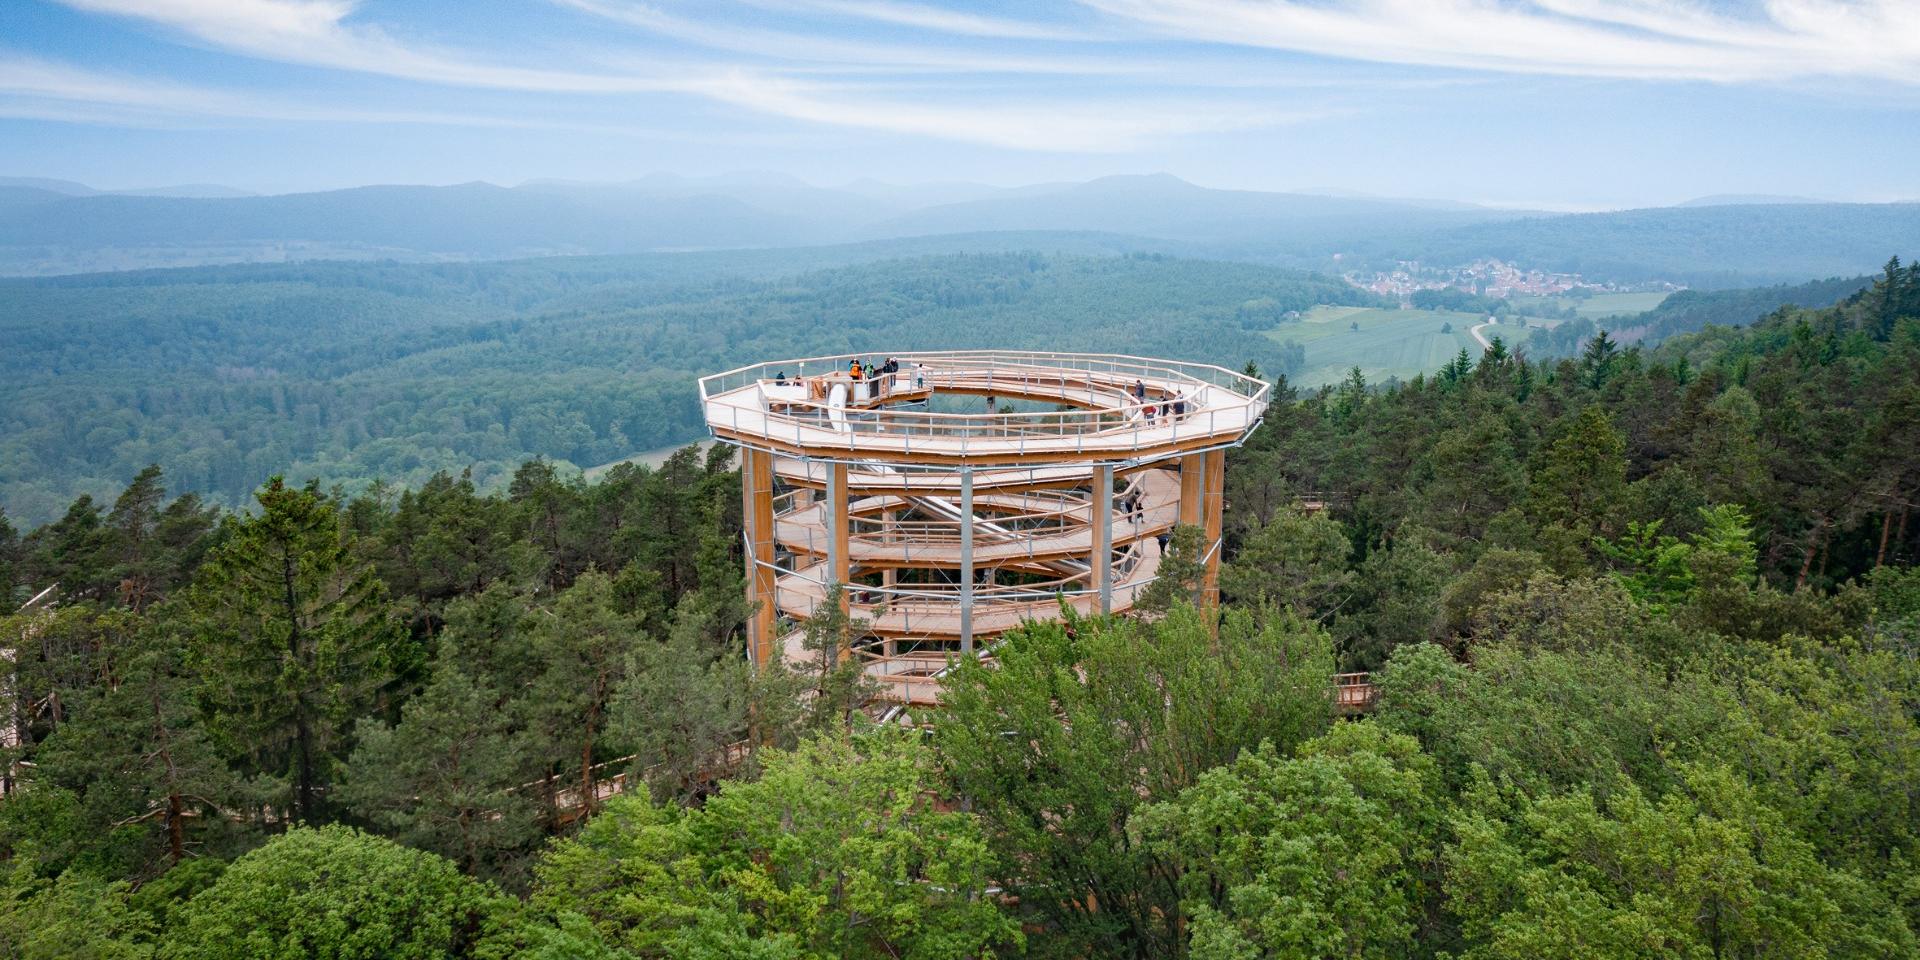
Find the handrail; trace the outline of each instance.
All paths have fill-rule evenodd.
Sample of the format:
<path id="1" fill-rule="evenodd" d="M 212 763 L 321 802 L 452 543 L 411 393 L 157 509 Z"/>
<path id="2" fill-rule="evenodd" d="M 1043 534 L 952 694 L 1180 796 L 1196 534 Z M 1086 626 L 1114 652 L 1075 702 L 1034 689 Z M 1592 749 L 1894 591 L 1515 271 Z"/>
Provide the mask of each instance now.
<path id="1" fill-rule="evenodd" d="M 812 399 L 783 400 L 777 411 L 757 389 L 750 404 L 768 432 L 782 426 L 818 428 L 830 424 L 835 432 L 960 437 L 1016 440 L 1029 438 L 1108 435 L 1164 425 L 1176 427 L 1206 414 L 1209 426 L 1221 411 L 1247 409 L 1250 421 L 1264 411 L 1270 384 L 1212 365 L 1112 355 L 1001 351 L 911 354 L 895 358 L 916 368 L 913 376 L 937 388 L 942 380 L 980 390 L 1003 390 L 1011 396 L 1023 395 L 1015 386 L 1058 384 L 1060 391 L 1040 394 L 1044 398 L 1080 404 L 1084 384 L 1085 404 L 1067 411 L 1012 411 L 983 415 L 879 407 L 846 411 Z M 739 407 L 737 392 L 796 366 L 805 380 L 804 363 L 829 363 L 832 376 L 841 362 L 869 353 L 753 364 L 699 379 L 704 406 L 728 398 L 724 406 Z M 1135 399 L 1130 390 L 1152 377 L 1155 397 Z M 1162 409 L 1178 403 L 1184 407 L 1179 415 L 1161 415 Z M 1205 389 L 1220 389 L 1226 397 L 1203 399 Z"/>
<path id="2" fill-rule="evenodd" d="M 945 608 L 957 604 L 961 584 L 917 584 L 910 587 L 892 587 L 851 584 L 841 586 L 846 593 L 898 598 L 869 601 L 849 599 L 849 606 L 870 609 L 888 607 L 924 609 L 929 604 Z M 1011 600 L 1026 602 L 1095 595 L 1099 588 L 1058 589 L 1065 585 L 1086 581 L 1088 573 L 1035 584 L 975 586 L 974 605 Z M 1146 559 L 1136 543 L 1133 549 L 1127 549 L 1113 566 L 1114 591 L 1143 587 L 1157 579 L 1157 575 L 1140 579 L 1128 579 Z M 776 571 L 776 581 L 796 580 L 816 589 L 822 597 L 830 584 L 822 577 L 811 573 L 825 565 L 818 563 L 792 570 L 755 559 L 752 564 Z"/>
<path id="3" fill-rule="evenodd" d="M 1044 351 L 976 350 L 972 351 L 924 351 L 891 355 L 903 364 L 926 364 L 937 361 L 956 365 L 975 364 L 1009 368 L 1034 359 L 1045 364 L 1025 364 L 1032 367 L 1092 371 L 1097 367 L 1111 374 L 1124 372 L 1139 379 L 1152 372 L 1173 372 L 1190 381 L 1216 386 L 1258 398 L 1269 391 L 1269 383 L 1211 364 L 1118 354 L 1090 354 Z M 698 378 L 703 400 L 757 381 L 774 379 L 774 373 L 788 373 L 790 378 L 803 376 L 807 364 L 826 364 L 826 372 L 842 372 L 854 358 L 864 361 L 886 353 L 870 351 L 771 361 L 751 364 Z"/>

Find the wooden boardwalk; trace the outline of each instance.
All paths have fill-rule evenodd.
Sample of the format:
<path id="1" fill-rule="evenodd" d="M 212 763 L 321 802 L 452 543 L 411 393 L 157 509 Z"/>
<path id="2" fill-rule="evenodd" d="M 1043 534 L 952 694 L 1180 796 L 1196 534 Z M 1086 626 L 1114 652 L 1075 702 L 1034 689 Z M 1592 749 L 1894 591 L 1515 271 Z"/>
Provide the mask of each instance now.
<path id="1" fill-rule="evenodd" d="M 813 363 L 827 371 L 844 369 L 849 356 L 755 365 L 700 380 L 706 422 L 716 439 L 803 458 L 831 456 L 902 463 L 1030 466 L 1171 456 L 1239 441 L 1258 421 L 1267 406 L 1268 384 L 1215 366 L 1120 356 L 991 351 L 911 354 L 900 357 L 904 372 L 885 379 L 895 384 L 885 395 L 896 398 L 918 397 L 917 383 L 934 393 L 981 395 L 1040 403 L 1067 409 L 975 414 L 949 414 L 892 408 L 854 400 L 835 403 L 818 399 L 821 384 L 841 379 L 836 372 L 821 373 L 782 385 L 774 373 Z M 843 384 L 866 389 L 870 381 Z"/>
<path id="2" fill-rule="evenodd" d="M 864 567 L 956 567 L 961 559 L 958 521 L 916 525 L 877 523 L 873 532 L 849 535 L 850 561 Z M 1063 522 L 1055 534 L 1004 538 L 977 537 L 972 549 L 973 561 L 982 566 L 1025 565 L 1066 558 L 1085 558 L 1093 551 L 1095 534 L 1090 504 L 1082 500 L 1052 512 Z M 1132 513 L 1116 508 L 1113 512 L 1111 543 L 1116 550 L 1170 531 L 1179 518 L 1179 477 L 1167 470 L 1141 471 L 1136 481 L 1141 507 Z M 794 553 L 816 558 L 826 557 L 831 543 L 826 505 L 817 503 L 776 517 L 775 532 L 779 544 Z M 848 512 L 858 520 L 911 507 L 902 497 L 880 496 L 851 501 Z M 988 520 L 1026 508 L 1027 502 L 1018 496 L 975 498 L 976 512 Z"/>

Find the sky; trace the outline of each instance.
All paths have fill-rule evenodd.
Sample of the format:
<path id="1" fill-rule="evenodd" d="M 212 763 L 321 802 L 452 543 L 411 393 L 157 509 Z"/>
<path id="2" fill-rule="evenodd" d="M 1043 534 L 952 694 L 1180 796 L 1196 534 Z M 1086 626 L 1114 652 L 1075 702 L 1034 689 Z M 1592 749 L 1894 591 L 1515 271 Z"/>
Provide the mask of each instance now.
<path id="1" fill-rule="evenodd" d="M 66 178 L 110 189 L 208 182 L 272 194 L 383 183 L 621 181 L 660 171 L 692 176 L 766 170 L 830 187 L 866 177 L 892 183 L 968 181 L 1007 185 L 1167 171 L 1205 186 L 1433 198 L 1563 210 L 1665 205 L 1708 194 L 1761 193 L 1868 202 L 1920 199 L 1920 0 L 1034 0 L 968 3 L 940 0 L 0 0 L 0 175 Z"/>

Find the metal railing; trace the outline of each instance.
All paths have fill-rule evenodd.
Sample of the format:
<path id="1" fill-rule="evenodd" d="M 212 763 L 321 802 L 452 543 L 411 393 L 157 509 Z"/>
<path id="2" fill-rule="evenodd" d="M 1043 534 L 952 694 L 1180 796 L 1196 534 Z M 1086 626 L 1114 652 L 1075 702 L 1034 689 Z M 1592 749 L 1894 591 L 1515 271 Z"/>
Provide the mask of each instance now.
<path id="1" fill-rule="evenodd" d="M 844 355 L 756 364 L 702 378 L 699 383 L 709 425 L 741 431 L 741 411 L 749 411 L 748 425 L 764 435 L 784 437 L 791 429 L 796 443 L 804 443 L 806 430 L 900 437 L 910 446 L 914 438 L 993 441 L 997 445 L 1172 428 L 1176 439 L 1185 424 L 1189 433 L 1215 433 L 1221 413 L 1245 409 L 1246 417 L 1229 420 L 1229 427 L 1249 427 L 1264 412 L 1270 387 L 1265 382 L 1212 365 L 1126 356 L 1004 351 L 966 352 L 917 353 L 896 357 L 910 373 L 895 376 L 930 387 L 1061 402 L 1073 409 L 972 414 L 881 407 L 835 406 L 820 399 L 790 399 L 769 403 L 763 388 L 781 377 L 838 378 L 849 359 L 871 355 Z"/>

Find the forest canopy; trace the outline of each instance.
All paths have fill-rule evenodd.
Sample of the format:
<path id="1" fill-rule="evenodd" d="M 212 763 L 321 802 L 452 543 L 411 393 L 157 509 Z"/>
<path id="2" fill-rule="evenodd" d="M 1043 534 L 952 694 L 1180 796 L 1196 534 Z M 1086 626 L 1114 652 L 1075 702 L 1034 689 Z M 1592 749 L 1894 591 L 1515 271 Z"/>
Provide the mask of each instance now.
<path id="1" fill-rule="evenodd" d="M 855 351 L 1028 346 L 1204 359 L 1233 356 L 1282 374 L 1299 358 L 1262 334 L 1284 314 L 1323 303 L 1373 305 L 1374 297 L 1329 277 L 1275 268 L 1141 255 L 1098 257 L 1030 253 L 941 255 L 811 269 L 823 258 L 873 258 L 874 250 L 833 248 L 446 265 L 350 264 L 208 268 L 0 282 L 0 468 L 0 506 L 17 519 L 45 522 L 80 492 L 105 500 L 148 464 L 159 464 L 175 486 L 238 507 L 268 473 L 361 489 L 376 480 L 416 487 L 436 472 L 471 470 L 477 483 L 491 490 L 530 457 L 586 468 L 690 440 L 701 433 L 695 378 L 756 360 Z M 1272 305 L 1263 318 L 1242 317 L 1242 305 L 1257 299 Z"/>
<path id="2" fill-rule="evenodd" d="M 828 657 L 751 669 L 743 662 L 739 477 L 726 448 L 680 450 L 657 469 L 623 464 L 593 483 L 534 459 L 489 493 L 464 474 L 435 473 L 417 485 L 345 493 L 275 477 L 255 486 L 249 511 L 210 506 L 151 467 L 110 499 L 78 498 L 52 523 L 0 527 L 0 583 L 12 612 L 0 620 L 13 736 L 0 808 L 0 955 L 28 957 L 816 958 L 1127 957 L 1255 958 L 1920 957 L 1920 415 L 1920 270 L 1895 266 L 1860 295 L 1827 309 L 1784 308 L 1746 329 L 1711 328 L 1643 350 L 1596 339 L 1575 358 L 1535 363 L 1501 345 L 1406 384 L 1346 383 L 1302 395 L 1281 381 L 1266 423 L 1228 460 L 1224 608 L 1194 608 L 1190 570 L 1168 575 L 1151 616 L 1063 617 L 1007 634 L 991 668 L 965 661 L 950 674 L 930 731 L 875 725 L 857 669 Z M 1363 717 L 1335 711 L 1334 671 L 1367 671 L 1380 698 Z"/>

